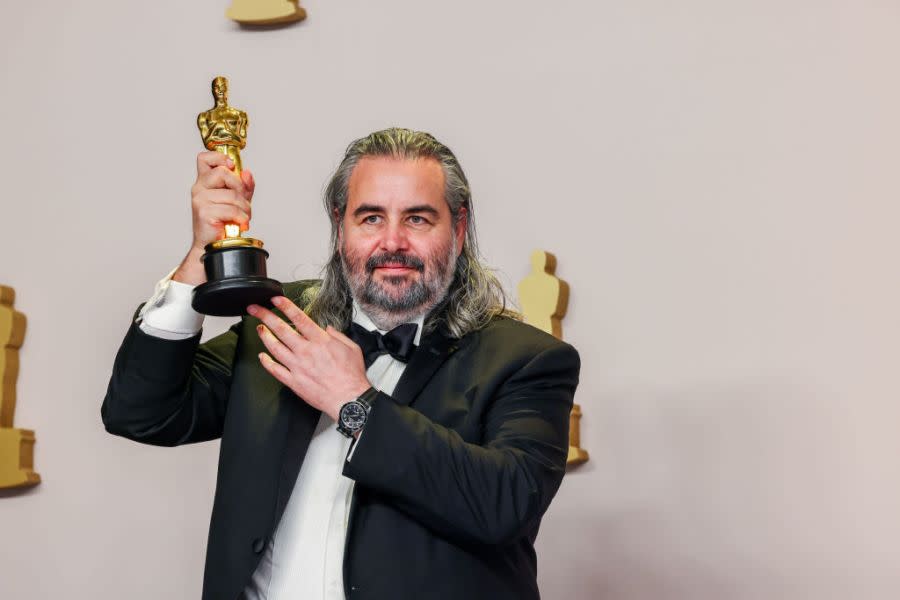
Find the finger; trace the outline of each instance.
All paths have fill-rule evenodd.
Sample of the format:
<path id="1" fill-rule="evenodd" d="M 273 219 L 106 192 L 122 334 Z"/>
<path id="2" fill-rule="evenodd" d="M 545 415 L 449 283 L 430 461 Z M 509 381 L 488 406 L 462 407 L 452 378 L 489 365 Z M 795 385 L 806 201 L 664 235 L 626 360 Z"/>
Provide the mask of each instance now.
<path id="1" fill-rule="evenodd" d="M 320 327 L 303 311 L 287 298 L 283 296 L 276 296 L 271 299 L 272 303 L 282 311 L 291 321 L 302 336 L 311 341 L 327 341 L 329 335 Z"/>
<path id="2" fill-rule="evenodd" d="M 292 363 L 293 355 L 289 348 L 276 337 L 266 325 L 257 325 L 257 332 L 262 342 L 271 355 L 281 363 L 287 365 Z"/>
<path id="3" fill-rule="evenodd" d="M 290 371 L 285 367 L 277 362 L 264 352 L 258 354 L 262 367 L 271 374 L 280 382 L 285 385 L 290 385 L 291 375 Z"/>
<path id="4" fill-rule="evenodd" d="M 214 204 L 222 204 L 231 205 L 236 207 L 251 216 L 251 205 L 249 201 L 237 194 L 233 190 L 225 189 L 215 189 L 213 190 L 207 190 L 203 192 L 203 198 Z"/>
<path id="5" fill-rule="evenodd" d="M 329 325 L 326 329 L 326 333 L 352 349 L 360 349 L 359 345 L 352 340 L 341 332 Z"/>
<path id="6" fill-rule="evenodd" d="M 225 166 L 218 166 L 198 178 L 198 182 L 201 187 L 209 189 L 226 188 L 231 189 L 243 196 L 245 193 L 245 186 L 241 179 Z"/>
<path id="7" fill-rule="evenodd" d="M 301 335 L 292 329 L 290 325 L 271 311 L 263 307 L 254 304 L 247 307 L 248 313 L 257 318 L 285 345 L 293 351 L 300 349 L 306 342 Z"/>
<path id="8" fill-rule="evenodd" d="M 248 227 L 249 223 L 249 215 L 233 205 L 223 204 L 209 204 L 201 209 L 198 214 L 199 218 L 209 225 L 216 227 L 225 224 L 235 223 L 243 227 Z"/>
<path id="9" fill-rule="evenodd" d="M 227 168 L 233 168 L 233 161 L 224 154 L 216 151 L 200 152 L 197 157 L 197 169 L 198 177 L 206 173 L 219 166 L 223 166 Z"/>

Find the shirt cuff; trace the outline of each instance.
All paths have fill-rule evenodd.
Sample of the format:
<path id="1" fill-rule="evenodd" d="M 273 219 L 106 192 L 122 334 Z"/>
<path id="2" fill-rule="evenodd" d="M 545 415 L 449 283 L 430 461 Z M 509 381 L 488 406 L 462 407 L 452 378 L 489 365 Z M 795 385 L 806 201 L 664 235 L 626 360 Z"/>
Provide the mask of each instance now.
<path id="1" fill-rule="evenodd" d="M 204 319 L 204 315 L 194 311 L 191 305 L 191 297 L 194 286 L 175 281 L 171 279 L 177 268 L 171 271 L 168 275 L 157 283 L 153 294 L 142 308 L 136 320 L 143 332 L 156 337 L 173 340 L 185 339 L 194 336 L 201 330 Z"/>
<path id="2" fill-rule="evenodd" d="M 363 427 L 358 436 L 355 437 L 352 442 L 352 445 L 346 459 L 347 462 L 350 462 L 352 458 L 358 444 L 364 435 L 365 427 Z"/>

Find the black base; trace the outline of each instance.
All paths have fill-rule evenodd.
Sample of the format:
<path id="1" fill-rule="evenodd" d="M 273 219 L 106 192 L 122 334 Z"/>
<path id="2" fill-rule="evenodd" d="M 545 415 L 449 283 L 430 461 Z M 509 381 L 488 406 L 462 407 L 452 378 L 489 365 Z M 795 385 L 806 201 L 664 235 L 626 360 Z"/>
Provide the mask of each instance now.
<path id="1" fill-rule="evenodd" d="M 246 314 L 246 309 L 251 303 L 271 307 L 270 300 L 273 296 L 283 295 L 282 285 L 277 281 L 267 277 L 266 266 L 267 252 L 259 247 L 248 246 L 216 248 L 211 244 L 205 247 L 206 253 L 202 256 L 207 282 L 196 287 L 193 292 L 192 307 L 199 313 L 214 316 L 240 316 Z"/>
<path id="2" fill-rule="evenodd" d="M 217 316 L 240 316 L 246 314 L 246 309 L 251 303 L 270 307 L 270 298 L 284 293 L 281 283 L 273 279 L 256 277 L 234 277 L 204 283 L 194 289 L 192 301 L 192 307 L 198 312 L 206 315 Z"/>

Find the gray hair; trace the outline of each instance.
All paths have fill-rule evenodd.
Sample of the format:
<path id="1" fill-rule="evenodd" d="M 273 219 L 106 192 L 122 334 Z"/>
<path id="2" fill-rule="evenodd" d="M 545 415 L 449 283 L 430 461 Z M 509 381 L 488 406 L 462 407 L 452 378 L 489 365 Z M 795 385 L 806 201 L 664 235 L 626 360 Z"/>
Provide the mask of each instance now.
<path id="1" fill-rule="evenodd" d="M 378 156 L 407 159 L 431 158 L 437 161 L 442 168 L 445 182 L 445 198 L 455 224 L 466 214 L 467 228 L 461 251 L 457 259 L 453 278 L 445 298 L 427 316 L 424 329 L 426 333 L 442 325 L 451 336 L 457 338 L 484 327 L 496 316 L 519 317 L 516 313 L 506 308 L 507 300 L 501 284 L 493 272 L 479 261 L 470 187 L 461 166 L 451 150 L 428 133 L 399 128 L 391 128 L 373 133 L 350 144 L 342 161 L 327 185 L 324 196 L 324 205 L 332 225 L 331 234 L 332 256 L 324 268 L 321 285 L 308 290 L 304 298 L 309 316 L 322 327 L 331 326 L 342 331 L 349 327 L 352 316 L 352 299 L 350 289 L 343 273 L 339 245 L 339 232 L 348 201 L 349 180 L 355 167 L 363 157 Z"/>

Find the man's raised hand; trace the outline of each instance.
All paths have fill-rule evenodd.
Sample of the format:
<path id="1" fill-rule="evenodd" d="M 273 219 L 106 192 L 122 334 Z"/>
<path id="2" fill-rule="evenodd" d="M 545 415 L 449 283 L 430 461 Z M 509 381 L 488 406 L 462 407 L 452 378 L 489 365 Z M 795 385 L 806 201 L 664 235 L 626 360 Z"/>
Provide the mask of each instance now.
<path id="1" fill-rule="evenodd" d="M 175 280 L 194 285 L 205 282 L 206 278 L 200 258 L 206 245 L 224 237 L 224 224 L 233 223 L 238 224 L 242 232 L 248 229 L 251 216 L 251 202 L 255 186 L 255 181 L 250 171 L 244 170 L 239 177 L 232 172 L 234 165 L 232 160 L 220 152 L 206 151 L 197 155 L 197 177 L 191 189 L 192 221 L 193 237 L 190 251 L 173 277 Z"/>

